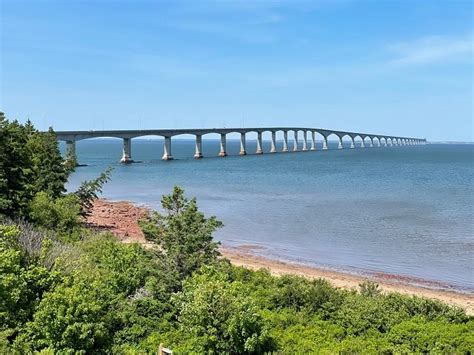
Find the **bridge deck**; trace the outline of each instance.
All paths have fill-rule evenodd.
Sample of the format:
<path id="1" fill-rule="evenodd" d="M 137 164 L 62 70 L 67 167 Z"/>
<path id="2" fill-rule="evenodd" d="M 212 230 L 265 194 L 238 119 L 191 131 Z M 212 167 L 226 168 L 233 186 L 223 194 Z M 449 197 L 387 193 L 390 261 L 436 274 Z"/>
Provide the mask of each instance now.
<path id="1" fill-rule="evenodd" d="M 367 137 L 374 138 L 416 139 L 423 140 L 419 138 L 387 135 L 366 133 L 334 130 L 319 128 L 289 127 L 259 127 L 257 128 L 204 128 L 182 129 L 157 129 L 135 130 L 100 130 L 78 131 L 57 131 L 56 134 L 59 140 L 70 141 L 76 141 L 86 139 L 104 137 L 127 138 L 134 138 L 153 135 L 165 137 L 170 137 L 187 134 L 192 135 L 221 134 L 238 133 L 249 133 L 254 132 L 258 133 L 269 132 L 289 131 L 300 132 L 316 132 L 326 137 L 333 134 L 341 138 L 345 136 L 355 137 L 359 136 L 363 138 Z"/>

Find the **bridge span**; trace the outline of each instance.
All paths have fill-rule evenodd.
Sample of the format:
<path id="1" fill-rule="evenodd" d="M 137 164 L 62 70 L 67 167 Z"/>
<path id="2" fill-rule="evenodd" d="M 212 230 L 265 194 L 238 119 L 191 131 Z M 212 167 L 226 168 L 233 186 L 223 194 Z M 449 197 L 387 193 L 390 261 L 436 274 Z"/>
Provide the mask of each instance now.
<path id="1" fill-rule="evenodd" d="M 420 145 L 426 143 L 426 138 L 404 137 L 354 132 L 339 131 L 317 128 L 285 127 L 272 127 L 268 128 L 222 128 L 200 129 L 158 129 L 136 130 L 62 131 L 55 132 L 59 141 L 66 141 L 66 153 L 68 158 L 76 160 L 76 142 L 80 140 L 105 137 L 123 138 L 123 149 L 120 163 L 132 163 L 132 139 L 145 136 L 159 136 L 164 137 L 164 143 L 163 160 L 172 160 L 172 137 L 180 135 L 195 135 L 195 158 L 202 158 L 202 137 L 207 134 L 220 134 L 220 149 L 218 156 L 227 157 L 226 136 L 231 133 L 240 133 L 240 155 L 247 155 L 246 133 L 257 133 L 257 146 L 255 154 L 263 154 L 262 134 L 268 131 L 271 135 L 271 147 L 269 153 L 277 153 L 276 135 L 278 131 L 283 133 L 283 146 L 280 152 L 312 151 L 316 150 L 317 134 L 322 141 L 322 150 L 328 150 L 328 137 L 335 136 L 338 140 L 338 149 L 343 149 L 343 137 L 349 137 L 351 143 L 350 148 L 356 148 L 355 140 L 358 136 L 361 140 L 360 148 L 390 146 Z M 293 135 L 293 144 L 291 149 L 288 142 L 288 136 L 291 131 Z M 299 141 L 300 135 L 302 139 L 302 147 L 300 150 Z M 308 134 L 310 143 L 308 144 Z"/>

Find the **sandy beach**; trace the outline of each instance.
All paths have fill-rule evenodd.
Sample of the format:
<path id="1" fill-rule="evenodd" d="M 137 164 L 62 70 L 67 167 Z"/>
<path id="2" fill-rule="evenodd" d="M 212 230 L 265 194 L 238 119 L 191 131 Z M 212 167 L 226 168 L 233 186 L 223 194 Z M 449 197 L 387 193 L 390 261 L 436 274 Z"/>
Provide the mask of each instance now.
<path id="1" fill-rule="evenodd" d="M 275 275 L 293 274 L 309 278 L 324 278 L 337 287 L 346 288 L 357 288 L 360 283 L 367 279 L 377 282 L 385 292 L 397 292 L 403 294 L 421 296 L 442 301 L 465 309 L 468 314 L 474 314 L 474 295 L 452 291 L 437 289 L 436 283 L 389 274 L 375 273 L 368 275 L 359 275 L 329 270 L 278 260 L 269 259 L 256 254 L 261 247 L 250 245 L 242 245 L 235 247 L 221 247 L 220 251 L 224 257 L 228 258 L 234 265 L 255 269 L 265 268 Z M 135 242 L 146 244 L 145 238 L 138 225 L 138 221 L 149 213 L 148 209 L 136 206 L 126 201 L 114 202 L 101 199 L 95 201 L 92 213 L 87 220 L 89 227 L 102 231 L 108 231 L 114 234 L 123 242 Z"/>

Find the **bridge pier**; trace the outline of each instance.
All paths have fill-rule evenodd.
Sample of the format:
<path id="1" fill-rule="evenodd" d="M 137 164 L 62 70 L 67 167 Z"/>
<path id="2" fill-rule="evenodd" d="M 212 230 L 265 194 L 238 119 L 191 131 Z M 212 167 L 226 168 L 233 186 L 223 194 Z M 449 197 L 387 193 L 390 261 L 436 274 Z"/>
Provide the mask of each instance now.
<path id="1" fill-rule="evenodd" d="M 343 139 L 340 135 L 339 137 L 338 135 L 339 139 L 338 149 L 343 149 Z"/>
<path id="2" fill-rule="evenodd" d="M 283 147 L 282 152 L 288 152 L 288 131 L 284 131 L 283 134 Z"/>
<path id="3" fill-rule="evenodd" d="M 276 146 L 276 133 L 277 132 L 273 131 L 271 133 L 271 151 L 269 152 L 274 153 L 278 152 L 277 151 Z"/>
<path id="4" fill-rule="evenodd" d="M 126 164 L 132 163 L 133 161 L 131 154 L 131 138 L 123 138 L 123 152 L 122 157 L 120 161 L 121 163 Z"/>
<path id="5" fill-rule="evenodd" d="M 225 157 L 227 156 L 226 147 L 226 134 L 221 133 L 220 138 L 220 149 L 219 156 L 221 157 Z"/>
<path id="6" fill-rule="evenodd" d="M 171 152 L 171 136 L 165 136 L 164 139 L 164 152 L 162 158 L 162 160 L 173 160 L 173 158 Z"/>
<path id="7" fill-rule="evenodd" d="M 73 166 L 77 166 L 76 146 L 76 142 L 73 140 L 69 140 L 67 141 L 66 142 L 66 149 L 65 160 L 68 164 L 72 164 Z"/>
<path id="8" fill-rule="evenodd" d="M 353 149 L 355 148 L 355 138 L 352 136 L 350 136 L 351 140 L 351 143 L 350 148 Z"/>
<path id="9" fill-rule="evenodd" d="M 202 152 L 202 135 L 196 135 L 195 140 L 195 151 L 194 158 L 199 159 L 203 157 Z"/>
<path id="10" fill-rule="evenodd" d="M 303 131 L 303 146 L 302 151 L 308 151 L 307 138 L 307 131 Z"/>
<path id="11" fill-rule="evenodd" d="M 257 132 L 257 143 L 256 154 L 263 154 L 262 133 L 263 132 Z"/>
<path id="12" fill-rule="evenodd" d="M 369 147 L 372 148 L 374 147 L 373 138 L 374 137 L 369 137 L 370 141 L 370 143 Z"/>
<path id="13" fill-rule="evenodd" d="M 312 134 L 311 139 L 312 139 L 311 143 L 311 147 L 310 150 L 315 151 L 316 149 L 316 141 L 315 132 L 313 131 L 310 133 Z"/>
<path id="14" fill-rule="evenodd" d="M 297 152 L 298 150 L 298 131 L 295 130 L 294 133 L 294 137 L 293 152 Z"/>
<path id="15" fill-rule="evenodd" d="M 321 149 L 325 150 L 328 150 L 328 141 L 327 136 L 323 135 L 323 148 Z"/>
<path id="16" fill-rule="evenodd" d="M 246 155 L 246 134 L 245 132 L 241 132 L 240 143 L 240 150 L 239 155 Z"/>
<path id="17" fill-rule="evenodd" d="M 361 137 L 362 141 L 361 139 L 361 144 L 360 148 L 365 148 L 365 137 Z"/>

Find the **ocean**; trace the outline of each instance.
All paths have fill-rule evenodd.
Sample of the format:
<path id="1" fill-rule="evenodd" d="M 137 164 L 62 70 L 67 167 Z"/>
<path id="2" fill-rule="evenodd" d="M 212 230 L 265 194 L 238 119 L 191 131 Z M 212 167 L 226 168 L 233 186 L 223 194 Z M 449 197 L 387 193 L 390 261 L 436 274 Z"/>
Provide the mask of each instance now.
<path id="1" fill-rule="evenodd" d="M 218 158 L 219 140 L 203 140 L 203 159 L 194 160 L 194 140 L 173 139 L 173 161 L 162 161 L 163 140 L 133 139 L 132 158 L 141 163 L 120 165 L 122 141 L 117 139 L 97 139 L 77 142 L 78 161 L 88 166 L 78 167 L 70 178 L 68 189 L 72 191 L 84 180 L 96 177 L 109 166 L 113 166 L 112 179 L 104 188 L 103 197 L 112 200 L 125 200 L 159 209 L 161 195 L 169 193 L 175 185 L 183 186 L 188 197 L 196 197 L 200 208 L 207 215 L 216 215 L 225 225 L 214 236 L 226 246 L 255 245 L 258 253 L 268 257 L 336 270 L 362 274 L 387 274 L 405 277 L 416 283 L 474 293 L 474 215 L 473 210 L 474 144 L 429 144 L 421 146 L 408 146 L 337 150 L 334 141 L 328 151 L 319 151 L 238 156 L 239 140 L 227 140 L 228 158 Z M 255 152 L 256 142 L 247 140 L 247 152 Z M 264 151 L 270 151 L 270 142 L 264 141 Z"/>

